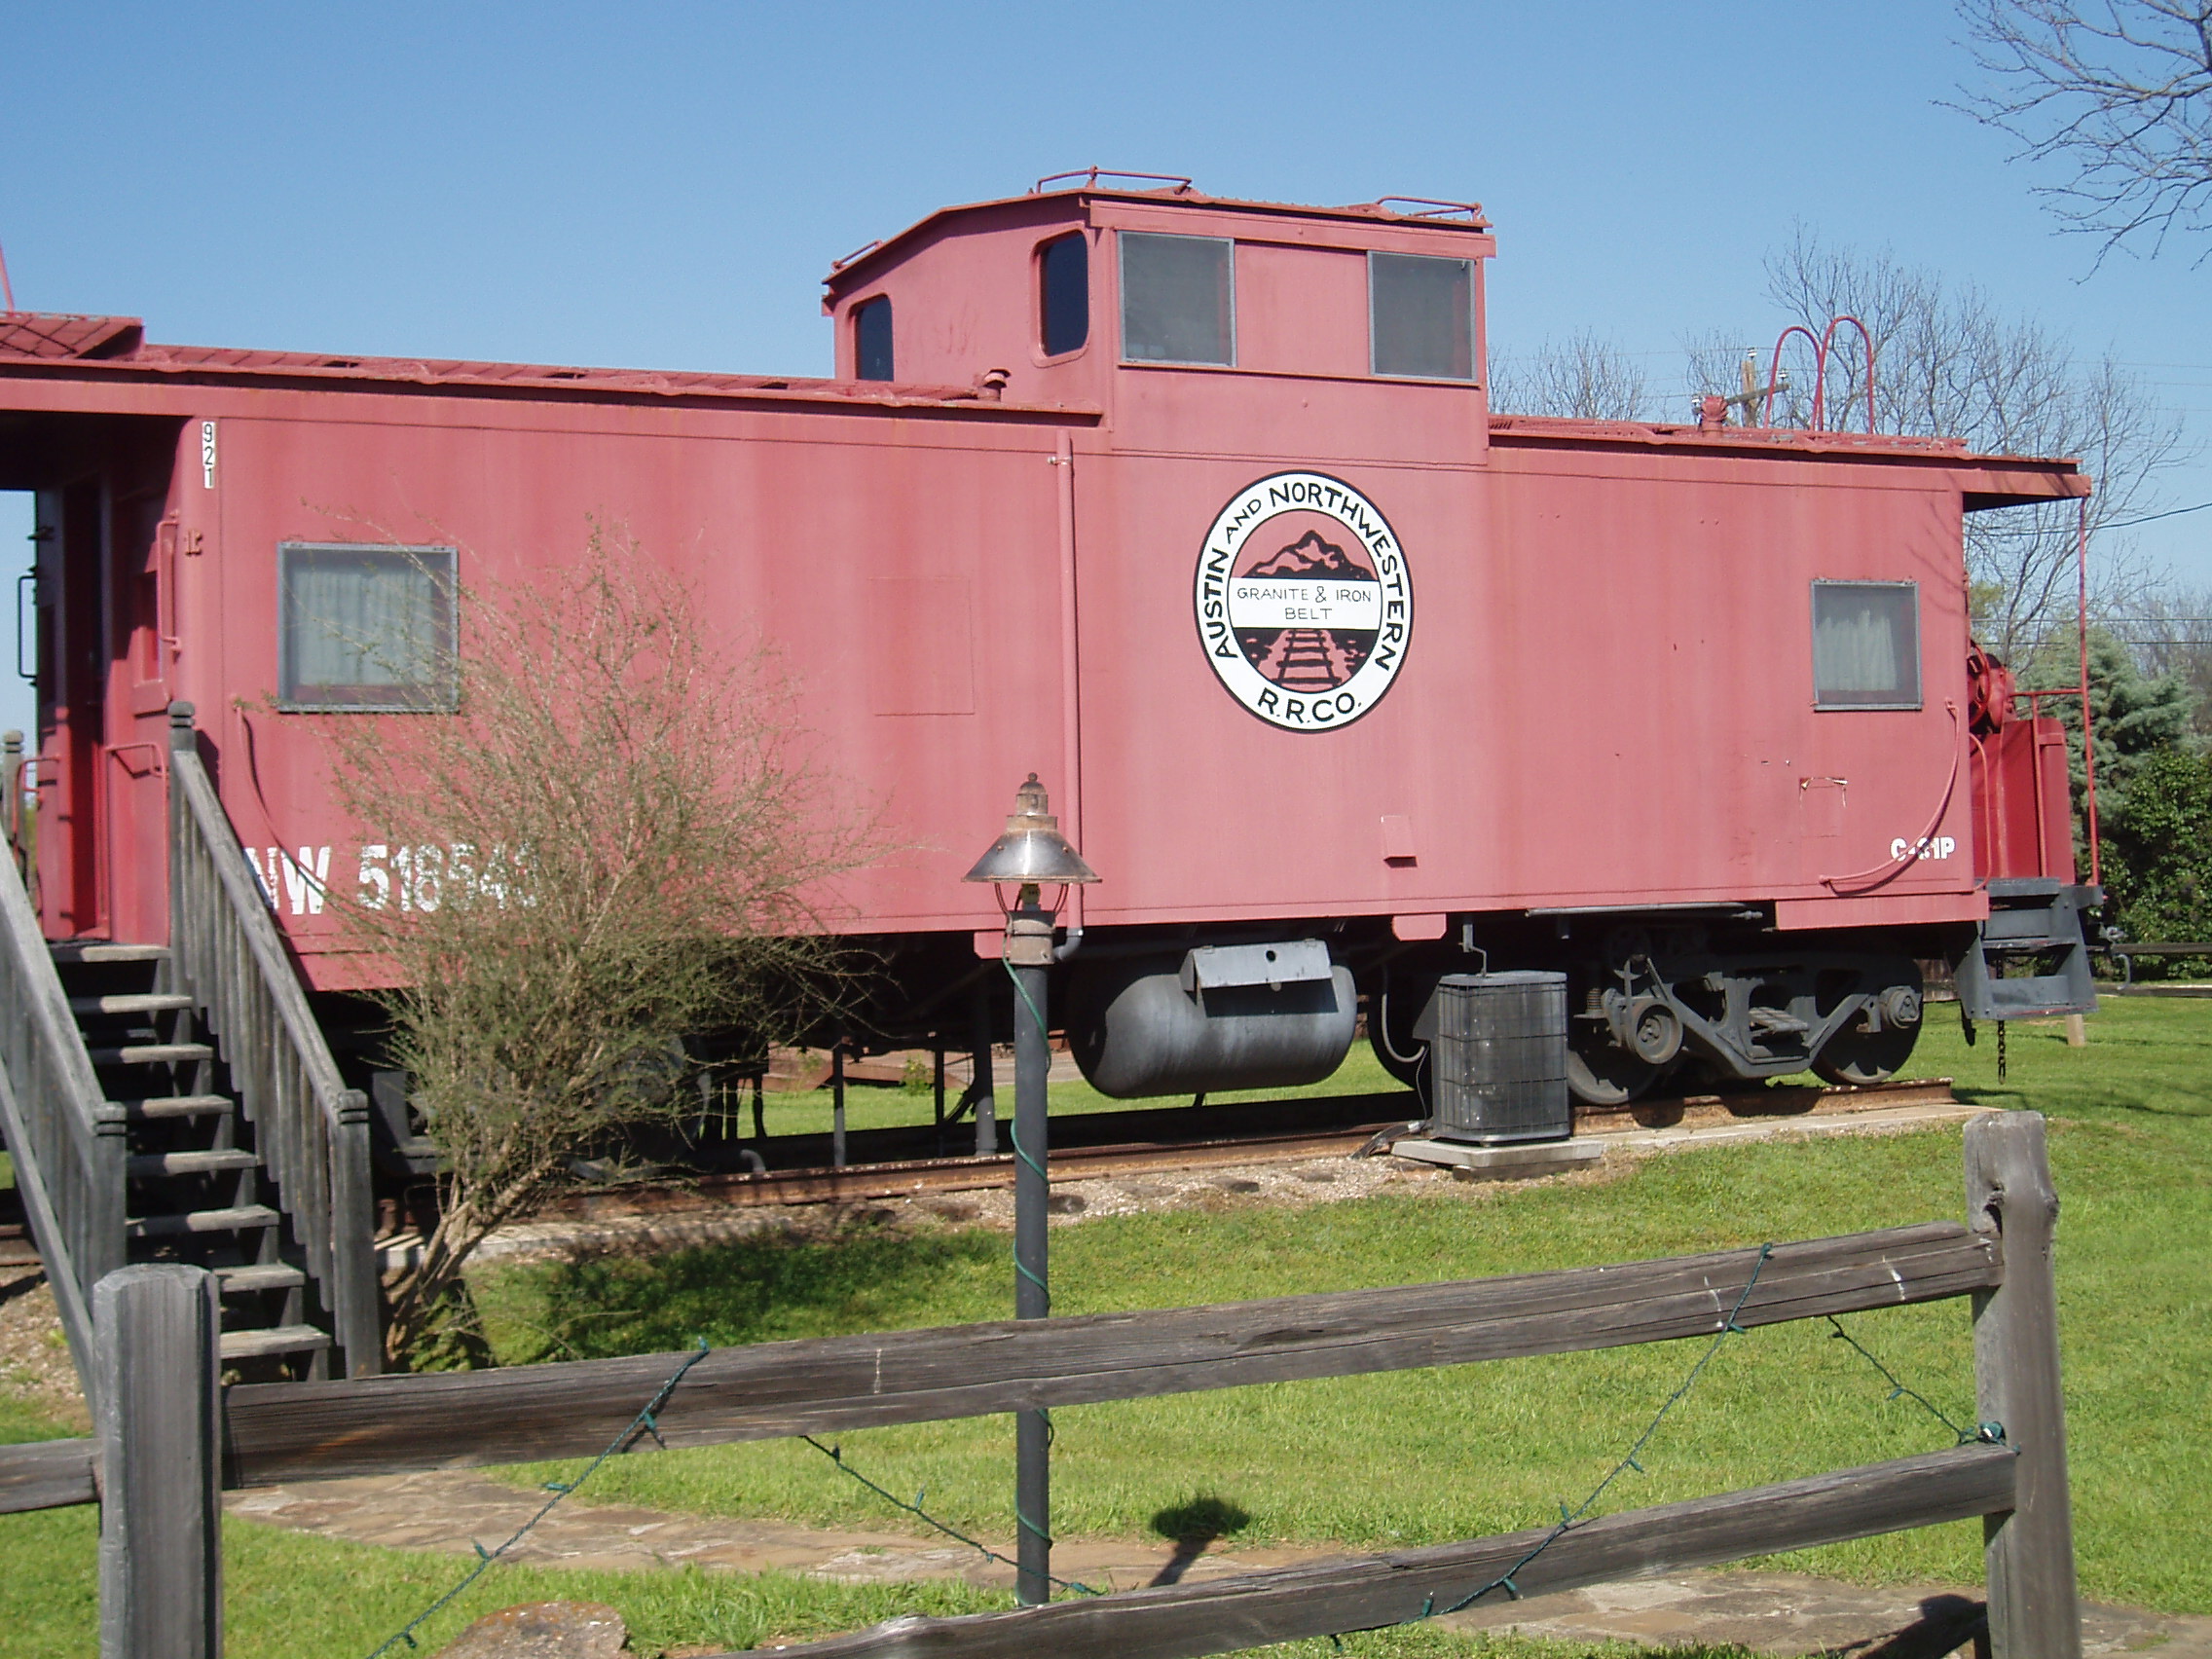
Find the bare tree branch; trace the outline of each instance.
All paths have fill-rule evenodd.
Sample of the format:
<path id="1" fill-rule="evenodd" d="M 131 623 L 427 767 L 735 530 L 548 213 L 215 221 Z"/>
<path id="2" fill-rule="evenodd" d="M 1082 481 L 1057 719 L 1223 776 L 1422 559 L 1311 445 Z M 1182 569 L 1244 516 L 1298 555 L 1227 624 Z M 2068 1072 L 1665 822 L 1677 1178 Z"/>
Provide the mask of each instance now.
<path id="1" fill-rule="evenodd" d="M 2110 357 L 2080 362 L 2066 344 L 2032 320 L 2006 318 L 1980 289 L 1894 259 L 1829 247 L 1802 229 L 1768 260 L 1769 295 L 1788 318 L 1821 333 L 1834 315 L 1853 314 L 1866 324 L 1876 348 L 1875 424 L 1882 431 L 1956 436 L 1982 453 L 2078 457 L 2096 483 L 2088 510 L 2096 553 L 2092 604 L 2103 608 L 2125 607 L 2149 589 L 2150 577 L 2123 532 L 2096 535 L 2100 525 L 2137 515 L 2153 500 L 2159 475 L 2188 456 L 2180 419 Z M 2077 504 L 2060 502 L 1974 513 L 1966 520 L 1967 555 L 1975 593 L 1977 633 L 2001 657 L 2024 667 L 2072 626 Z M 1830 425 L 1864 408 L 1864 362 L 1847 332 L 1831 354 L 1825 395 Z M 1810 419 L 1810 352 L 1776 404 L 1777 423 L 1801 425 Z"/>
<path id="2" fill-rule="evenodd" d="M 1599 420 L 1638 421 L 1651 419 L 1653 400 L 1644 369 L 1617 347 L 1585 330 L 1563 342 L 1547 341 L 1530 353 L 1493 352 L 1491 374 L 1491 407 L 1501 412 Z"/>
<path id="3" fill-rule="evenodd" d="M 2212 0 L 1959 0 L 1977 67 L 1996 84 L 1987 89 L 1963 89 L 1963 110 L 2019 141 L 2016 159 L 2072 167 L 2069 182 L 2037 187 L 2068 230 L 2102 238 L 2098 259 L 2132 240 L 2148 239 L 2154 257 L 2171 235 L 2194 236 L 2212 228 Z"/>

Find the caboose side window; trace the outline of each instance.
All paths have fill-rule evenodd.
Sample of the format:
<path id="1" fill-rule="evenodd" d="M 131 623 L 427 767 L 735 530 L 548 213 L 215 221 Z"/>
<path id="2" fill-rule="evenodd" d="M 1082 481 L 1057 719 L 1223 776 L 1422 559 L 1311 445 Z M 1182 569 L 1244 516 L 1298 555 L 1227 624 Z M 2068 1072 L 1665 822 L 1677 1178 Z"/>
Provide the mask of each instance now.
<path id="1" fill-rule="evenodd" d="M 1077 233 L 1047 242 L 1040 251 L 1038 262 L 1041 312 L 1040 344 L 1046 356 L 1054 356 L 1077 350 L 1088 341 L 1088 243 L 1083 234 Z"/>
<path id="2" fill-rule="evenodd" d="M 450 709 L 455 706 L 456 554 L 454 548 L 286 542 L 279 547 L 279 707 L 299 711 Z"/>
<path id="3" fill-rule="evenodd" d="M 894 381 L 893 321 L 892 302 L 888 296 L 876 296 L 857 307 L 852 313 L 855 341 L 857 378 L 862 381 Z"/>
<path id="4" fill-rule="evenodd" d="M 1922 705 L 1917 582 L 1816 581 L 1812 584 L 1813 659 L 1817 709 L 1826 710 L 1872 709 L 1919 709 Z"/>
<path id="5" fill-rule="evenodd" d="M 1124 232 L 1120 234 L 1123 331 L 1123 355 L 1125 360 L 1232 366 L 1235 362 L 1233 243 L 1230 240 Z"/>
<path id="6" fill-rule="evenodd" d="M 1381 376 L 1470 381 L 1474 378 L 1473 264 L 1471 260 L 1369 252 L 1372 373 Z"/>

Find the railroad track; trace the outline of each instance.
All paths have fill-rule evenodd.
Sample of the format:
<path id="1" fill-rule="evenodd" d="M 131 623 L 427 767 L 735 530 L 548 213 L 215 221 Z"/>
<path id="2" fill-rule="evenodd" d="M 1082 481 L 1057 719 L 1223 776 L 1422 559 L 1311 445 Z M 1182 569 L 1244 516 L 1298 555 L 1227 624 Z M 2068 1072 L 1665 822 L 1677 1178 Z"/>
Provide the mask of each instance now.
<path id="1" fill-rule="evenodd" d="M 1408 1094 L 1389 1092 L 1302 1100 L 1067 1115 L 1055 1120 L 1051 1163 L 1056 1181 L 1347 1156 L 1407 1125 Z M 928 1125 L 909 1129 L 856 1131 L 849 1140 L 859 1159 L 842 1168 L 825 1166 L 829 1136 L 785 1137 L 771 1144 L 794 1164 L 756 1174 L 709 1175 L 583 1189 L 562 1196 L 534 1220 L 599 1220 L 722 1209 L 852 1202 L 1010 1186 L 1014 1157 L 890 1156 L 936 1137 Z M 1858 1088 L 1776 1088 L 1738 1093 L 1654 1100 L 1613 1109 L 1576 1108 L 1577 1136 L 1641 1127 L 1751 1122 L 1952 1102 L 1951 1079 L 1923 1079 Z M 30 1267 L 39 1260 L 26 1227 L 13 1214 L 0 1216 L 0 1268 Z"/>
<path id="2" fill-rule="evenodd" d="M 1055 1182 L 1206 1167 L 1348 1156 L 1408 1125 L 1408 1094 L 1393 1092 L 1324 1099 L 1072 1115 L 1054 1119 L 1051 1161 Z M 762 1172 L 617 1185 L 567 1194 L 533 1218 L 545 1221 L 612 1219 L 711 1209 L 851 1202 L 1011 1186 L 1015 1160 L 1009 1154 L 993 1157 L 866 1157 L 839 1168 L 811 1163 Z M 1643 1127 L 1752 1122 L 1954 1102 L 1950 1080 L 1942 1077 L 1855 1088 L 1786 1088 L 1651 1101 L 1613 1109 L 1576 1109 L 1576 1135 Z M 933 1130 L 873 1131 L 850 1137 L 856 1154 L 878 1153 L 896 1139 L 929 1138 Z M 1261 1121 L 1268 1116 L 1305 1121 L 1270 1129 Z M 1203 1134 L 1203 1128 L 1230 1129 L 1242 1123 L 1246 1132 Z"/>

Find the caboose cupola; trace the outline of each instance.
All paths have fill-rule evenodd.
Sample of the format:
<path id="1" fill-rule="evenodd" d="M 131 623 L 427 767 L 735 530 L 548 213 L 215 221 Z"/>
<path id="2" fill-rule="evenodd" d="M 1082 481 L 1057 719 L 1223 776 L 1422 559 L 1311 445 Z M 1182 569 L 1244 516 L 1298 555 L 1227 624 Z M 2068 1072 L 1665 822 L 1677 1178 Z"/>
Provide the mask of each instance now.
<path id="1" fill-rule="evenodd" d="M 1477 205 L 1393 199 L 1341 208 L 1215 200 L 1177 180 L 1090 172 L 1048 178 L 1027 196 L 945 209 L 839 264 L 826 281 L 825 310 L 834 318 L 839 378 L 959 386 L 1003 369 L 1005 398 L 1015 403 L 1109 409 L 1126 439 L 1149 447 L 1189 448 L 1188 418 L 1198 415 L 1214 449 L 1243 426 L 1252 445 L 1297 443 L 1317 453 L 1341 452 L 1344 434 L 1382 422 L 1412 431 L 1443 429 L 1443 455 L 1478 460 L 1486 439 L 1482 263 L 1494 247 Z M 1254 377 L 1296 386 L 1292 402 L 1279 383 L 1261 393 Z"/>

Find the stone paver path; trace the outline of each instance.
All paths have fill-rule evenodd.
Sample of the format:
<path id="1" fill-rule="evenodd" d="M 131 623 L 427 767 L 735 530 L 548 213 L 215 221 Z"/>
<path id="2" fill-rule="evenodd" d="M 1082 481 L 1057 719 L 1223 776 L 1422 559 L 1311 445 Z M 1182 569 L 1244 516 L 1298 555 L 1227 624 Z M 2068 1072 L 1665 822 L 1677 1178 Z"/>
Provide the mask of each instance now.
<path id="1" fill-rule="evenodd" d="M 1696 1572 L 1621 1583 L 1451 1615 L 1447 1628 L 1500 1630 L 1556 1638 L 1675 1643 L 1739 1643 L 1760 1654 L 1878 1656 L 1889 1638 L 1930 1615 L 1979 1599 L 1973 1587 L 1932 1585 L 1865 1589 L 1796 1573 Z M 508 1558 L 545 1567 L 624 1570 L 687 1565 L 726 1571 L 780 1570 L 845 1581 L 893 1582 L 939 1576 L 1011 1588 L 1013 1571 L 948 1540 L 903 1533 L 818 1529 L 788 1522 L 722 1519 L 571 1500 L 557 1508 Z M 505 1538 L 540 1506 L 542 1495 L 498 1483 L 473 1470 L 294 1484 L 230 1494 L 228 1513 L 291 1529 L 389 1547 L 446 1551 L 465 1558 Z M 1257 1548 L 1223 1541 L 1201 1548 L 1160 1542 L 1074 1539 L 1054 1547 L 1056 1574 L 1108 1591 L 1177 1580 L 1192 1582 L 1345 1554 L 1338 1548 Z M 2161 1659 L 2212 1659 L 2212 1619 L 2092 1606 L 2084 1620 L 2084 1652 L 2091 1657 L 2156 1651 Z M 1012 1540 L 984 1540 L 1010 1556 Z"/>

